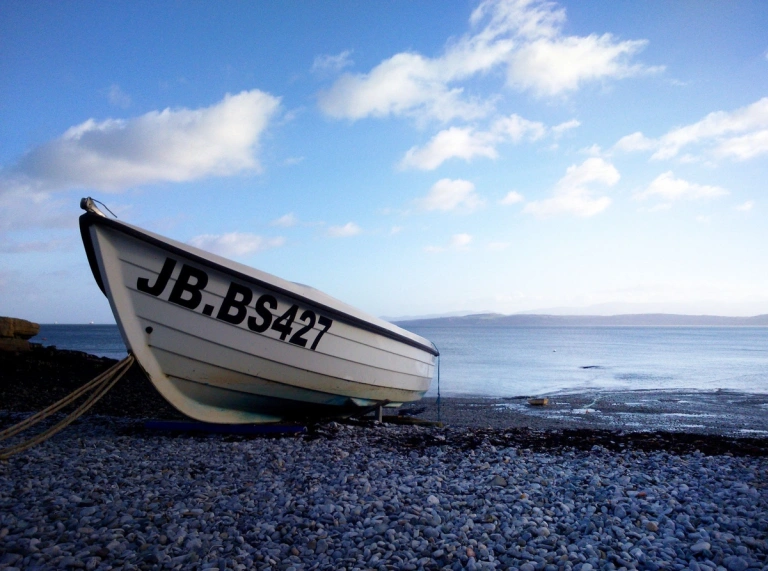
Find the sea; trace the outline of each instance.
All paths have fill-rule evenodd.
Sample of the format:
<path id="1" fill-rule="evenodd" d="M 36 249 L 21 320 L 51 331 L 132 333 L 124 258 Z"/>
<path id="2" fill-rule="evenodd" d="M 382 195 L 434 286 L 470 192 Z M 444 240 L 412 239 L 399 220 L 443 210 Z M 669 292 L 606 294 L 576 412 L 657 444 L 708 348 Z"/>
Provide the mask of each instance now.
<path id="1" fill-rule="evenodd" d="M 591 327 L 543 326 L 487 327 L 414 326 L 409 329 L 433 342 L 439 348 L 439 381 L 436 373 L 427 396 L 436 396 L 439 388 L 441 396 L 515 397 L 591 391 L 644 390 L 663 390 L 674 389 L 709 391 L 724 390 L 749 393 L 768 393 L 768 327 Z M 33 342 L 119 359 L 126 357 L 126 350 L 116 325 L 65 325 L 43 324 Z"/>

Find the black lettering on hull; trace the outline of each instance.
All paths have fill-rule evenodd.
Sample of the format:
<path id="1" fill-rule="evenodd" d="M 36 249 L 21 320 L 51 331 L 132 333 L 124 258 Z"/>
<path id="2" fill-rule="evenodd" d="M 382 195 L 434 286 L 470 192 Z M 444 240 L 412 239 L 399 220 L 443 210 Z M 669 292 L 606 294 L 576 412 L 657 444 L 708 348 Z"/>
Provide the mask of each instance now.
<path id="1" fill-rule="evenodd" d="M 311 339 L 310 351 L 315 351 L 320 340 L 333 324 L 332 320 L 307 309 L 302 312 L 297 304 L 293 304 L 275 320 L 271 311 L 278 310 L 278 301 L 272 294 L 262 294 L 251 307 L 254 295 L 250 287 L 231 281 L 227 291 L 215 318 L 238 327 L 245 322 L 249 330 L 262 335 L 270 329 L 279 333 L 279 340 L 306 348 Z M 179 274 L 168 298 L 169 302 L 195 311 L 202 302 L 203 292 L 208 284 L 209 276 L 205 271 L 183 263 Z M 137 290 L 157 298 L 165 291 L 178 261 L 167 257 L 154 284 L 150 285 L 148 278 L 137 278 Z M 205 304 L 202 309 L 202 314 L 209 317 L 213 316 L 216 307 L 210 304 Z M 316 322 L 322 327 L 313 339 L 305 337 L 313 332 Z M 294 332 L 294 324 L 302 326 Z"/>
<path id="2" fill-rule="evenodd" d="M 154 296 L 159 296 L 164 290 L 168 283 L 177 261 L 167 257 L 154 285 L 150 286 L 148 278 L 138 278 L 137 283 L 137 288 L 138 290 Z"/>

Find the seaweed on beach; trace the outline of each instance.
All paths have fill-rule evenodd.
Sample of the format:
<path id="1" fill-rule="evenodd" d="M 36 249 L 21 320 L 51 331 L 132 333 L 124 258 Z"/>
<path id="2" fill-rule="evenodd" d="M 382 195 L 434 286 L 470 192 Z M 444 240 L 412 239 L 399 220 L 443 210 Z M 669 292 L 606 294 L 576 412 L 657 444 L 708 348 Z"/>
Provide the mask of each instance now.
<path id="1" fill-rule="evenodd" d="M 407 449 L 423 451 L 433 446 L 446 446 L 466 452 L 485 446 L 493 446 L 497 448 L 515 448 L 536 451 L 549 451 L 563 449 L 622 452 L 629 450 L 640 450 L 644 452 L 663 451 L 679 455 L 697 453 L 709 455 L 753 456 L 762 457 L 768 456 L 768 439 L 742 438 L 705 434 L 660 431 L 650 432 L 632 432 L 585 429 L 534 430 L 526 428 L 498 429 L 480 429 L 464 428 L 401 434 L 394 432 L 388 433 L 379 439 L 380 443 Z"/>

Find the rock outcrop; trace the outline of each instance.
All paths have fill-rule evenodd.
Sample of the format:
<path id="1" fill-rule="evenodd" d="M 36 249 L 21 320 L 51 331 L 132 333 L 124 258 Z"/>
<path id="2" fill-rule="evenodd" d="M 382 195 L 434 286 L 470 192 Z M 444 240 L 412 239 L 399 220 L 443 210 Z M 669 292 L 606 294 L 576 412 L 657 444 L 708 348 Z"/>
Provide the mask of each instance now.
<path id="1" fill-rule="evenodd" d="M 15 352 L 22 351 L 30 351 L 30 345 L 28 340 L 38 334 L 40 329 L 40 325 L 23 319 L 7 317 L 0 317 L 0 351 L 11 351 Z"/>

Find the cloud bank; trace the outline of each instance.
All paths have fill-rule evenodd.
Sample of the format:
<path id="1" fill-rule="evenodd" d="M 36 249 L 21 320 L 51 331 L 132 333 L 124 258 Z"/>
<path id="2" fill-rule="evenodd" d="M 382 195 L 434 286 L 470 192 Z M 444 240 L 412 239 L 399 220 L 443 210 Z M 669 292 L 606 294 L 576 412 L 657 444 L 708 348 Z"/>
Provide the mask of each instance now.
<path id="1" fill-rule="evenodd" d="M 398 53 L 383 61 L 366 73 L 344 73 L 325 91 L 319 94 L 319 106 L 324 113 L 334 118 L 356 120 L 368 117 L 408 116 L 423 120 L 449 121 L 455 119 L 471 120 L 486 116 L 493 110 L 493 100 L 467 94 L 462 82 L 497 69 L 504 71 L 507 87 L 545 97 L 557 96 L 578 89 L 585 83 L 606 79 L 619 79 L 663 69 L 630 62 L 646 44 L 645 40 L 619 41 L 609 34 L 570 37 L 562 32 L 566 21 L 565 10 L 546 0 L 486 0 L 470 15 L 470 32 L 448 44 L 439 56 L 429 57 L 413 52 Z"/>

